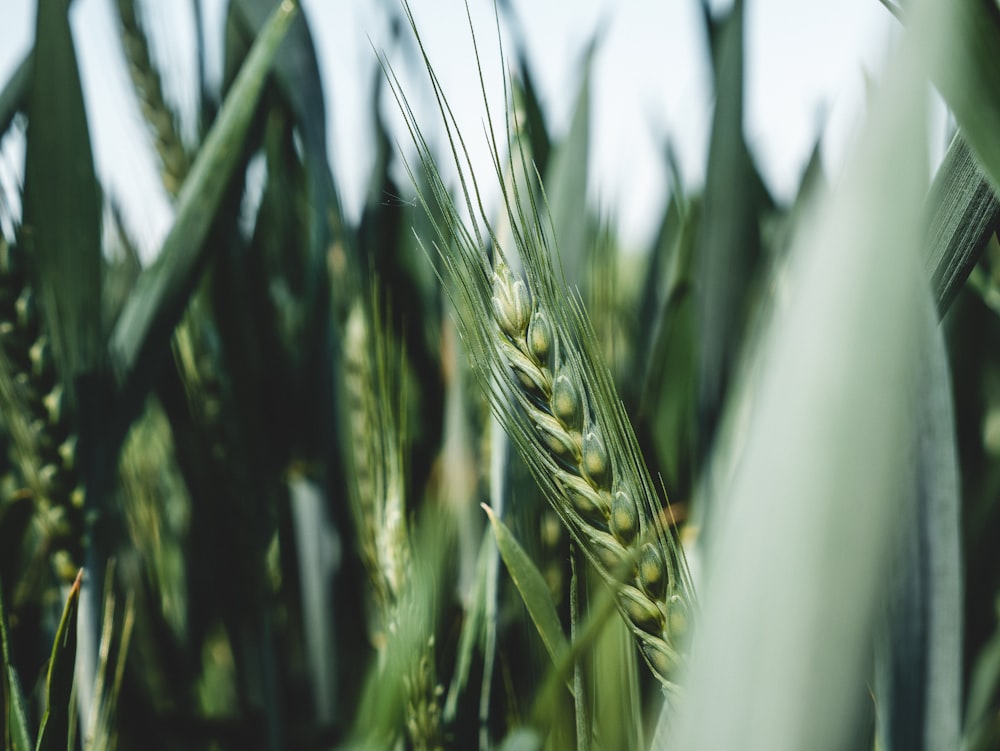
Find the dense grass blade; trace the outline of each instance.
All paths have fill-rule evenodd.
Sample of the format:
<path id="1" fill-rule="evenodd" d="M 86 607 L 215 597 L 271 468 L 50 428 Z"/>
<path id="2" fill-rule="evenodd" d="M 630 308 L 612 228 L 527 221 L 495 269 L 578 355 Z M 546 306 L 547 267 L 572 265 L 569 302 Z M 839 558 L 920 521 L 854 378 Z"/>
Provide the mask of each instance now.
<path id="1" fill-rule="evenodd" d="M 169 338 L 187 302 L 201 267 L 210 251 L 205 241 L 218 208 L 236 167 L 242 159 L 245 140 L 262 89 L 282 40 L 297 12 L 297 5 L 286 0 L 275 11 L 254 44 L 179 194 L 176 219 L 164 242 L 159 257 L 139 278 L 119 318 L 110 340 L 110 358 L 116 381 L 134 404 L 151 387 L 157 365 L 167 355 Z"/>
<path id="2" fill-rule="evenodd" d="M 70 723 L 77 640 L 77 617 L 83 571 L 81 570 L 69 592 L 55 637 L 49 662 L 46 685 L 46 705 L 39 731 L 37 751 L 61 751 L 67 747 L 71 729 Z"/>

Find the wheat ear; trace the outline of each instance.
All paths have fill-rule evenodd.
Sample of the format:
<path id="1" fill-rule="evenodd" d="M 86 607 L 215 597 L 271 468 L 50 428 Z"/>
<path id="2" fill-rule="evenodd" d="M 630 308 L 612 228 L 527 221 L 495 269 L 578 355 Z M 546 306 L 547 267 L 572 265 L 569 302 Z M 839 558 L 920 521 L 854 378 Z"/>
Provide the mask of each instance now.
<path id="1" fill-rule="evenodd" d="M 136 15 L 135 0 L 117 0 L 117 5 L 122 31 L 122 42 L 134 88 L 139 99 L 143 116 L 152 130 L 156 149 L 162 165 L 161 179 L 165 188 L 172 198 L 176 198 L 190 167 L 190 160 L 177 130 L 175 115 L 166 102 L 163 94 L 160 74 L 153 62 L 147 37 Z"/>
<path id="2" fill-rule="evenodd" d="M 428 144 L 390 64 L 382 62 L 431 187 L 429 193 L 418 193 L 436 234 L 435 246 L 443 267 L 442 274 L 459 314 L 459 325 L 492 408 L 553 507 L 603 580 L 614 590 L 618 607 L 650 669 L 666 688 L 674 688 L 670 678 L 680 660 L 679 639 L 694 604 L 694 593 L 683 554 L 664 522 L 661 503 L 608 370 L 603 363 L 594 332 L 578 294 L 568 289 L 553 263 L 555 239 L 542 192 L 519 186 L 541 185 L 517 139 L 511 137 L 509 119 L 504 143 L 511 144 L 506 158 L 501 157 L 479 66 L 494 175 L 502 189 L 503 219 L 510 227 L 510 241 L 502 246 L 484 207 L 465 142 L 421 41 L 409 7 L 405 8 L 424 60 L 458 174 L 466 219 L 444 184 Z M 524 269 L 524 276 L 513 273 L 514 261 Z M 504 179 L 513 171 L 520 179 Z"/>
<path id="3" fill-rule="evenodd" d="M 354 480 L 349 496 L 360 552 L 369 574 L 375 607 L 374 622 L 369 626 L 370 636 L 383 661 L 387 659 L 391 639 L 399 639 L 402 629 L 427 629 L 414 581 L 414 548 L 405 507 L 404 424 L 400 421 L 405 413 L 405 389 L 400 389 L 404 376 L 405 351 L 394 339 L 380 311 L 377 285 L 373 285 L 370 299 L 358 298 L 352 305 L 345 327 L 344 346 L 345 386 L 351 431 L 350 460 Z M 411 652 L 402 656 L 402 677 L 404 725 L 413 749 L 435 751 L 442 748 L 440 689 L 436 679 L 434 636 L 423 631 L 413 642 Z"/>

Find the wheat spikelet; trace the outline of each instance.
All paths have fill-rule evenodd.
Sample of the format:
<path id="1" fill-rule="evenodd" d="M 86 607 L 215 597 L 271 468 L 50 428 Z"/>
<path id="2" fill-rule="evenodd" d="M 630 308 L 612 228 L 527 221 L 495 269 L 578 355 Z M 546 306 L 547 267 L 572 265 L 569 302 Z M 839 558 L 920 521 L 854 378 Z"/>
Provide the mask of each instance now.
<path id="1" fill-rule="evenodd" d="M 434 637 L 430 637 L 420 654 L 411 663 L 408 674 L 403 676 L 404 689 L 406 693 L 405 721 L 408 735 L 415 751 L 439 751 L 443 750 L 441 727 L 441 708 L 439 700 L 443 689 L 436 682 Z"/>
<path id="2" fill-rule="evenodd" d="M 553 507 L 601 577 L 615 591 L 618 607 L 651 670 L 667 689 L 680 657 L 677 648 L 695 597 L 683 554 L 664 523 L 661 503 L 578 294 L 568 289 L 553 264 L 555 240 L 542 193 L 527 186 L 540 184 L 519 141 L 511 136 L 509 118 L 505 142 L 511 145 L 507 158 L 501 157 L 484 89 L 487 129 L 495 175 L 502 188 L 503 218 L 510 231 L 502 245 L 484 208 L 465 142 L 425 51 L 409 8 L 405 10 L 424 58 L 459 178 L 465 218 L 442 180 L 434 158 L 392 68 L 383 58 L 383 65 L 432 189 L 419 196 L 436 232 L 434 245 L 443 267 L 442 273 L 459 314 L 460 328 L 495 413 Z M 523 266 L 523 277 L 510 271 Z"/>

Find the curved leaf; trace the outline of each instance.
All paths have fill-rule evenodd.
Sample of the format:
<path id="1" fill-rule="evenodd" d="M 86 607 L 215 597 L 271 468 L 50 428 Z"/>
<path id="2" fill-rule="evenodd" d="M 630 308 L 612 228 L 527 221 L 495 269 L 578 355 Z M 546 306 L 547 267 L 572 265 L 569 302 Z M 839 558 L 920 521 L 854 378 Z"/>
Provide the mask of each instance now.
<path id="1" fill-rule="evenodd" d="M 548 586 L 542 574 L 531 560 L 503 522 L 497 518 L 491 509 L 484 504 L 483 507 L 486 512 L 493 529 L 499 551 L 509 573 L 523 600 L 543 642 L 554 663 L 558 665 L 562 656 L 569 651 L 569 643 L 564 633 Z"/>
<path id="2" fill-rule="evenodd" d="M 205 241 L 230 180 L 242 156 L 243 147 L 258 100 L 280 44 L 297 12 L 298 5 L 287 0 L 278 6 L 255 43 L 224 103 L 218 118 L 209 133 L 178 196 L 176 219 L 155 262 L 141 274 L 118 319 L 109 344 L 112 368 L 118 385 L 136 405 L 151 385 L 157 363 L 169 352 L 168 341 L 193 289 L 198 273 L 210 250 Z"/>
<path id="3" fill-rule="evenodd" d="M 29 751 L 34 748 L 28 722 L 24 696 L 17 673 L 12 661 L 7 629 L 2 586 L 0 586 L 0 664 L 3 704 L 0 708 L 3 712 L 3 724 L 4 732 L 0 738 L 4 743 L 6 748 L 12 751 Z"/>
<path id="4" fill-rule="evenodd" d="M 80 591 L 83 574 L 82 568 L 69 591 L 54 641 L 50 658 L 46 684 L 46 707 L 41 723 L 36 751 L 62 751 L 68 747 L 70 732 L 70 721 L 77 641 L 77 619 Z"/>

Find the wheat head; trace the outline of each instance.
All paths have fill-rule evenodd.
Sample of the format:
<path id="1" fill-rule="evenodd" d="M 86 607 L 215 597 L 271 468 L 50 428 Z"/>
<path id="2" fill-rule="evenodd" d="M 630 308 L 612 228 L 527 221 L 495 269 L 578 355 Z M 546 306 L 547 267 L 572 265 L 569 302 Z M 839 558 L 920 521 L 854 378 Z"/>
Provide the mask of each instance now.
<path id="1" fill-rule="evenodd" d="M 502 197 L 502 220 L 509 230 L 501 243 L 486 210 L 466 144 L 429 59 L 408 6 L 408 20 L 420 47 L 459 178 L 461 202 L 452 198 L 422 130 L 392 68 L 383 57 L 383 66 L 417 151 L 431 192 L 418 194 L 436 234 L 433 244 L 442 266 L 441 275 L 458 312 L 459 325 L 492 408 L 550 503 L 602 579 L 613 589 L 619 609 L 649 668 L 668 690 L 674 688 L 671 678 L 681 659 L 680 643 L 696 601 L 683 553 L 664 521 L 663 505 L 643 459 L 632 427 L 619 398 L 579 294 L 568 288 L 556 266 L 556 242 L 539 176 L 530 165 L 522 140 L 512 136 L 509 116 L 504 139 L 497 136 L 483 87 L 487 139 Z M 506 157 L 501 155 L 499 143 L 509 144 Z"/>

